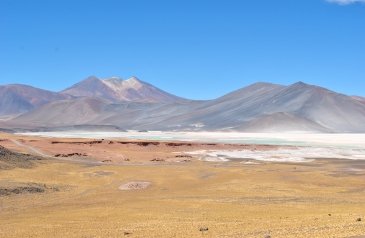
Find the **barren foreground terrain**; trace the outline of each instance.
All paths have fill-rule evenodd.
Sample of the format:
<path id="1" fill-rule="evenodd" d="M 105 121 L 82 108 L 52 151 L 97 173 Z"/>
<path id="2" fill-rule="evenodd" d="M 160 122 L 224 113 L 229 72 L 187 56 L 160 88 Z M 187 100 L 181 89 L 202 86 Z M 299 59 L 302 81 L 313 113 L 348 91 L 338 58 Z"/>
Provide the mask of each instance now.
<path id="1" fill-rule="evenodd" d="M 360 237 L 365 234 L 365 160 L 318 159 L 303 163 L 276 163 L 244 159 L 225 162 L 207 162 L 189 152 L 205 150 L 242 150 L 262 152 L 297 148 L 278 146 L 210 144 L 183 142 L 164 142 L 144 141 L 43 138 L 0 134 L 0 145 L 10 150 L 0 149 L 0 164 L 4 165 L 0 171 L 0 237 L 268 237 Z M 27 167 L 18 158 L 33 158 L 26 160 Z M 31 155 L 12 154 L 12 151 Z"/>

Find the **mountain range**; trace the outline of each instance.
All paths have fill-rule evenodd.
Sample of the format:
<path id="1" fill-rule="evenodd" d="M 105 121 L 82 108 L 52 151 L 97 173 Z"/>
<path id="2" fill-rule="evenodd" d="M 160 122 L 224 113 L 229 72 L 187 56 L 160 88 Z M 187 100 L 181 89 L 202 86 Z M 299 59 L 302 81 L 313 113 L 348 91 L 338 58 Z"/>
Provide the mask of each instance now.
<path id="1" fill-rule="evenodd" d="M 260 82 L 235 91 L 213 100 L 191 100 L 175 96 L 160 89 L 135 77 L 125 80 L 117 77 L 102 79 L 92 76 L 60 92 L 52 92 L 24 85 L 10 85 L 0 86 L 0 127 L 5 129 L 22 130 L 67 130 L 71 129 L 104 130 L 108 129 L 119 130 L 220 131 L 265 132 L 313 132 L 336 133 L 360 133 L 365 132 L 365 98 L 358 96 L 350 96 L 335 92 L 321 87 L 300 82 L 287 86 Z"/>

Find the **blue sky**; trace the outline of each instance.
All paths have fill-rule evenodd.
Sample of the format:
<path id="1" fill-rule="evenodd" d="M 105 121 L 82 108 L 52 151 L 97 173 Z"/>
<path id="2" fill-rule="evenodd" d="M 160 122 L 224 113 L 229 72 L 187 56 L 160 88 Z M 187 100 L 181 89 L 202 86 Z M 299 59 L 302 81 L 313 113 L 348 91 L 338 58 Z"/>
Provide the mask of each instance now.
<path id="1" fill-rule="evenodd" d="M 56 91 L 71 85 L 91 75 L 102 77 L 119 76 L 125 78 L 136 76 L 165 90 L 180 96 L 197 99 L 210 99 L 258 81 L 286 84 L 302 81 L 323 86 L 346 94 L 365 95 L 365 6 L 364 1 L 341 0 L 329 2 L 325 0 L 265 0 L 259 1 L 227 0 L 54 0 L 0 0 L 0 84 L 21 83 Z"/>

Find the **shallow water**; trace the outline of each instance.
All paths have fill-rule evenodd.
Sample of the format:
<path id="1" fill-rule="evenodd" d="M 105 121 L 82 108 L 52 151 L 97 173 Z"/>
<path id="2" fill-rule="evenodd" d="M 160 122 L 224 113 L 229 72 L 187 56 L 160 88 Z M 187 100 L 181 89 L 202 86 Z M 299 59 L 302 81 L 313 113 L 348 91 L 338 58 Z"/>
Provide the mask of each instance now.
<path id="1" fill-rule="evenodd" d="M 336 159 L 359 160 L 365 160 L 365 150 L 353 149 L 326 148 L 306 147 L 298 147 L 291 149 L 265 150 L 266 151 L 252 150 L 204 150 L 189 152 L 185 152 L 188 154 L 197 156 L 204 161 L 217 162 L 238 161 L 243 160 L 241 161 L 253 160 L 267 162 L 287 162 L 300 163 L 311 162 L 317 159 Z"/>

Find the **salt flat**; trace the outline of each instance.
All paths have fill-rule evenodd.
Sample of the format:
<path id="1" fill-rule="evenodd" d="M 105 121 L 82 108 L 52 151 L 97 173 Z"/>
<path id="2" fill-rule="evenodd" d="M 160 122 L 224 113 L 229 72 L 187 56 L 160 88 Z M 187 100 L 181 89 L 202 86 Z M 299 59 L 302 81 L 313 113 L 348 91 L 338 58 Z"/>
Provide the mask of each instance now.
<path id="1" fill-rule="evenodd" d="M 188 154 L 201 157 L 199 158 L 204 161 L 223 162 L 238 160 L 252 160 L 268 162 L 291 162 L 295 163 L 312 162 L 317 159 L 334 159 L 357 160 L 365 160 L 365 149 L 332 148 L 328 147 L 324 148 L 316 147 L 298 147 L 290 149 L 279 149 L 259 151 L 255 150 L 203 150 L 188 152 L 186 153 Z"/>
<path id="2" fill-rule="evenodd" d="M 108 138 L 137 139 L 152 140 L 160 140 L 195 141 L 204 142 L 244 144 L 260 144 L 281 145 L 314 146 L 318 145 L 325 146 L 338 146 L 358 148 L 365 147 L 365 134 L 327 134 L 303 133 L 299 132 L 291 133 L 249 133 L 227 132 L 168 132 L 158 131 L 140 132 L 136 131 L 118 132 L 98 132 L 76 131 L 57 131 L 53 132 L 35 132 L 17 133 L 23 135 L 48 137 L 63 138 L 95 138 L 93 139 Z"/>

